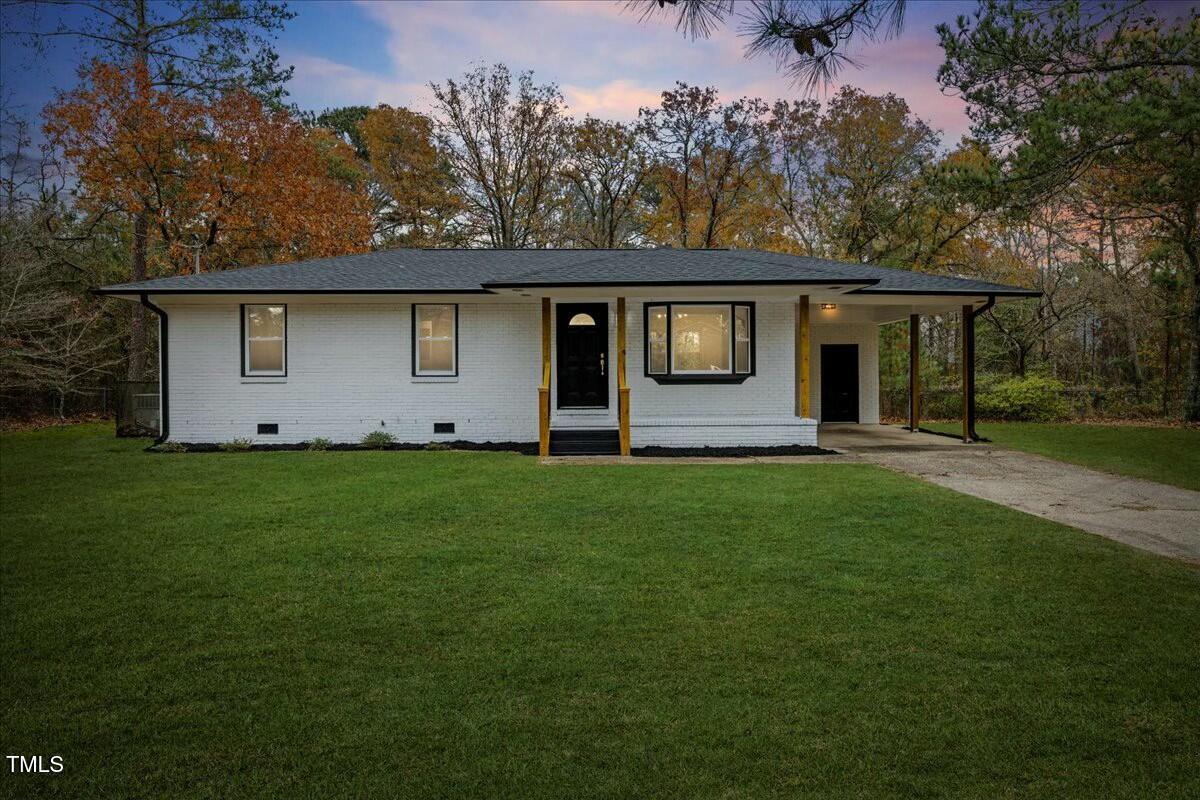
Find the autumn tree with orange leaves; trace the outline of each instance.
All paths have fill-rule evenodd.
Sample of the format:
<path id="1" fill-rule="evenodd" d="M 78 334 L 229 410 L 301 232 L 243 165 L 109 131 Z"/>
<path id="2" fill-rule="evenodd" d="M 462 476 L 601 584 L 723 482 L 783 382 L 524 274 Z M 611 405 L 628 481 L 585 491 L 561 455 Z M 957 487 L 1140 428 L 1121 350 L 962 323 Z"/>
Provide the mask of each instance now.
<path id="1" fill-rule="evenodd" d="M 45 131 L 77 173 L 79 206 L 96 217 L 114 214 L 149 219 L 146 276 L 190 271 L 195 248 L 200 250 L 202 268 L 208 270 L 359 252 L 370 247 L 371 224 L 366 197 L 355 189 L 352 177 L 334 169 L 341 144 L 304 129 L 284 112 L 266 108 L 260 100 L 245 90 L 233 89 L 207 103 L 154 88 L 146 70 L 94 62 L 81 87 L 62 94 L 45 111 Z M 131 278 L 142 271 L 131 264 Z"/>

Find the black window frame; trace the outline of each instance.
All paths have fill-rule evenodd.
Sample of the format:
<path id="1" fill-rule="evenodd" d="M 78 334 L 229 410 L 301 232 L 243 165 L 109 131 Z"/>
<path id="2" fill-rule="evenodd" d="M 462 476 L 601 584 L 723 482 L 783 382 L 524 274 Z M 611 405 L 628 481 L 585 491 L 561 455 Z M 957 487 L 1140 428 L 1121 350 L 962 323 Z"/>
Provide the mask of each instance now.
<path id="1" fill-rule="evenodd" d="M 411 341 L 410 368 L 412 377 L 429 378 L 447 378 L 458 377 L 460 372 L 459 357 L 459 329 L 460 311 L 458 303 L 428 302 L 430 303 L 412 303 L 410 308 L 411 326 Z M 417 309 L 423 306 L 449 306 L 453 308 L 454 320 L 454 368 L 452 372 L 435 372 L 421 373 L 418 368 L 418 362 L 417 349 L 418 343 L 416 323 Z"/>
<path id="2" fill-rule="evenodd" d="M 240 373 L 242 378 L 284 378 L 288 376 L 289 345 L 288 304 L 265 302 L 263 303 L 246 303 L 240 304 L 239 312 L 240 316 Z M 248 372 L 248 357 L 249 343 L 247 327 L 247 309 L 252 306 L 275 307 L 283 307 L 283 372 Z"/>
<path id="3" fill-rule="evenodd" d="M 757 362 L 756 308 L 753 301 L 676 300 L 672 301 L 644 301 L 643 306 L 643 375 L 660 384 L 741 384 L 756 374 Z M 673 335 L 672 324 L 674 306 L 723 306 L 729 308 L 731 316 L 730 336 L 731 373 L 697 373 L 673 374 Z M 666 307 L 667 316 L 666 347 L 666 373 L 651 373 L 650 368 L 650 333 L 649 318 L 650 308 Z M 747 307 L 749 314 L 750 356 L 749 372 L 736 373 L 737 356 L 736 307 Z"/>

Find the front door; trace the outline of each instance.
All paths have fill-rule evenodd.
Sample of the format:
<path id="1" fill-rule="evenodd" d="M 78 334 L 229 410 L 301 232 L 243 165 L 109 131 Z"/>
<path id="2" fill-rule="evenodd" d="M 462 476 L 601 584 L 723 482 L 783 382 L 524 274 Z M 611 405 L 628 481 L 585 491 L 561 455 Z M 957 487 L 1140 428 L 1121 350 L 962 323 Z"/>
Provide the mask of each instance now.
<path id="1" fill-rule="evenodd" d="M 608 340 L 607 327 L 608 311 L 607 304 L 557 304 L 557 407 L 562 408 L 578 408 L 583 407 L 608 408 L 607 350 Z"/>
<path id="2" fill-rule="evenodd" d="M 821 362 L 820 374 L 821 378 L 821 422 L 859 422 L 859 363 L 858 344 L 826 344 L 821 346 L 820 354 Z"/>

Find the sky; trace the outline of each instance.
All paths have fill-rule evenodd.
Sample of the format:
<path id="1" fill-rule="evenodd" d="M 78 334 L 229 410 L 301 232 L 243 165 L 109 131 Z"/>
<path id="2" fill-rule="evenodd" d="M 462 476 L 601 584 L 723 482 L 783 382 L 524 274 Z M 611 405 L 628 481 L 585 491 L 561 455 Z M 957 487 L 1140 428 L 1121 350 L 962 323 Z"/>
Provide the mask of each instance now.
<path id="1" fill-rule="evenodd" d="M 558 83 L 572 115 L 630 120 L 640 106 L 657 105 L 660 93 L 678 81 L 718 87 L 724 100 L 744 96 L 793 99 L 807 95 L 778 73 L 771 58 L 746 60 L 735 22 L 706 40 L 689 41 L 666 20 L 642 22 L 618 0 L 541 0 L 537 2 L 453 0 L 394 2 L 300 0 L 289 4 L 296 15 L 275 43 L 282 62 L 296 68 L 288 89 L 291 101 L 307 111 L 345 105 L 386 103 L 427 110 L 432 96 L 427 84 L 459 76 L 473 65 L 503 62 L 516 71 L 533 70 L 537 83 Z M 818 97 L 848 83 L 873 94 L 893 92 L 906 99 L 913 111 L 943 133 L 945 144 L 954 144 L 969 128 L 961 100 L 941 91 L 935 76 L 942 59 L 934 25 L 974 11 L 975 2 L 910 2 L 902 35 L 889 41 L 860 46 L 852 51 L 862 68 L 847 68 Z M 55 90 L 73 86 L 79 53 L 71 44 L 59 44 L 38 55 L 6 40 L 0 56 L 0 95 L 8 109 L 32 118 L 53 96 Z"/>

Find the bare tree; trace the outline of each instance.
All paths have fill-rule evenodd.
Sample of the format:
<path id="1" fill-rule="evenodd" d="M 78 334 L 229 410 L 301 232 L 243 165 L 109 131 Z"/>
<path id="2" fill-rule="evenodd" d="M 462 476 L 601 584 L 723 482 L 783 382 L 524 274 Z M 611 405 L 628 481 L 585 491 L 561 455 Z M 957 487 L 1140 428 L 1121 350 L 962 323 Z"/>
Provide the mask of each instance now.
<path id="1" fill-rule="evenodd" d="M 569 187 L 567 199 L 569 218 L 576 221 L 569 226 L 575 238 L 590 247 L 605 248 L 622 247 L 631 243 L 638 230 L 637 210 L 642 190 L 650 173 L 651 160 L 641 132 L 637 128 L 618 123 L 599 120 L 589 117 L 574 127 L 562 175 Z"/>
<path id="2" fill-rule="evenodd" d="M 0 390 L 6 395 L 18 390 L 54 392 L 58 417 L 63 417 L 67 397 L 78 393 L 85 381 L 103 376 L 108 377 L 122 360 L 119 338 L 100 304 L 61 287 L 53 275 L 55 264 L 45 241 L 47 233 L 37 219 L 7 212 L 0 227 Z"/>
<path id="3" fill-rule="evenodd" d="M 555 201 L 569 128 L 562 97 L 556 84 L 536 86 L 529 71 L 518 76 L 514 89 L 511 73 L 505 65 L 494 65 L 490 70 L 480 66 L 464 75 L 460 81 L 449 79 L 445 84 L 430 84 L 435 98 L 434 120 L 440 145 L 448 161 L 455 188 L 463 200 L 475 236 L 495 248 L 517 248 L 546 245 L 552 239 Z"/>
<path id="4" fill-rule="evenodd" d="M 657 109 L 644 108 L 639 111 L 640 125 L 653 149 L 655 160 L 655 184 L 671 214 L 675 240 L 683 247 L 714 247 L 725 223 L 767 161 L 763 122 L 768 106 L 759 99 L 743 98 L 721 106 L 715 87 L 692 87 L 679 81 L 675 89 L 663 92 L 661 105 Z"/>
<path id="5" fill-rule="evenodd" d="M 772 201 L 786 221 L 788 233 L 800 242 L 803 254 L 810 256 L 825 256 L 831 249 L 829 238 L 820 221 L 829 218 L 825 192 L 821 189 L 825 184 L 818 140 L 820 105 L 814 100 L 786 102 L 779 99 L 772 107 L 766 126 L 766 140 L 775 180 L 769 182 Z"/>

